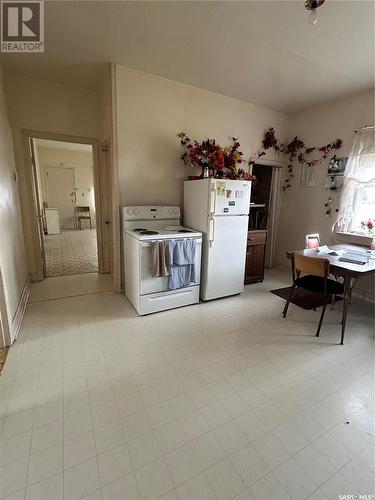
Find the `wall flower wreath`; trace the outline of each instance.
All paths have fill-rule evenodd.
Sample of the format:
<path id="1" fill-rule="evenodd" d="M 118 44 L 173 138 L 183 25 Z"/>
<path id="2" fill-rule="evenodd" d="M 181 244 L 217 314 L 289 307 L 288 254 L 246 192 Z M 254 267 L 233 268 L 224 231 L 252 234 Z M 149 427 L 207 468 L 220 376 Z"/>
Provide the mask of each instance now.
<path id="1" fill-rule="evenodd" d="M 284 191 L 291 187 L 291 183 L 294 176 L 293 167 L 294 160 L 297 159 L 300 165 L 314 166 L 318 164 L 323 160 L 326 159 L 330 151 L 340 149 L 342 145 L 342 140 L 338 139 L 321 147 L 306 147 L 305 143 L 296 136 L 286 145 L 280 142 L 276 137 L 274 128 L 272 127 L 265 131 L 262 143 L 263 149 L 258 154 L 258 159 L 266 154 L 266 150 L 271 149 L 278 153 L 282 153 L 286 154 L 288 158 L 287 175 L 282 185 L 282 190 Z M 306 157 L 314 152 L 319 152 L 320 157 L 309 160 Z"/>
<path id="2" fill-rule="evenodd" d="M 188 136 L 183 132 L 178 134 L 183 151 L 181 158 L 186 167 L 200 168 L 202 172 L 200 177 L 204 177 L 206 171 L 208 176 L 223 177 L 234 179 L 255 180 L 255 176 L 253 176 L 242 168 L 238 168 L 243 162 L 243 154 L 240 150 L 240 144 L 237 138 L 232 137 L 232 145 L 225 147 L 220 146 L 215 139 L 206 139 L 200 143 L 196 141 L 192 142 Z"/>

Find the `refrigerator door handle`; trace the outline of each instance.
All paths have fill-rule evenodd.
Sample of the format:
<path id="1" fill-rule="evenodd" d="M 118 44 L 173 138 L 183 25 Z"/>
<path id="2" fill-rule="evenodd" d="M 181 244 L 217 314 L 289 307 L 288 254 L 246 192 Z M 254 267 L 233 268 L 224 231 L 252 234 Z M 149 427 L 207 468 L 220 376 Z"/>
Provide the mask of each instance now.
<path id="1" fill-rule="evenodd" d="M 212 188 L 210 194 L 210 215 L 214 214 L 215 213 L 216 203 L 216 191 L 214 183 L 213 182 Z"/>
<path id="2" fill-rule="evenodd" d="M 212 247 L 215 239 L 215 220 L 212 216 L 209 220 L 209 246 Z"/>

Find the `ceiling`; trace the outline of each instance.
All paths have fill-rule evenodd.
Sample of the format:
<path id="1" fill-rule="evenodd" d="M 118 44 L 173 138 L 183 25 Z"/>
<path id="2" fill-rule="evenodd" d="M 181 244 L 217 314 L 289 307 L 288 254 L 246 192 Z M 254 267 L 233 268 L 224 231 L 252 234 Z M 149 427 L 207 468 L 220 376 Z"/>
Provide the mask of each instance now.
<path id="1" fill-rule="evenodd" d="M 86 88 L 96 89 L 100 86 L 106 62 L 111 61 L 160 76 L 289 113 L 305 109 L 328 101 L 374 87 L 374 2 L 365 0 L 357 1 L 328 0 L 319 10 L 318 24 L 311 26 L 302 0 L 286 1 L 196 1 L 136 2 L 104 1 L 47 1 L 45 16 L 45 54 L 3 54 L 2 59 L 6 69 L 31 76 L 74 84 Z"/>
<path id="2" fill-rule="evenodd" d="M 92 146 L 88 144 L 81 144 L 69 142 L 40 139 L 34 139 L 34 143 L 39 147 L 51 149 L 60 149 L 73 151 L 88 152 L 92 153 Z"/>

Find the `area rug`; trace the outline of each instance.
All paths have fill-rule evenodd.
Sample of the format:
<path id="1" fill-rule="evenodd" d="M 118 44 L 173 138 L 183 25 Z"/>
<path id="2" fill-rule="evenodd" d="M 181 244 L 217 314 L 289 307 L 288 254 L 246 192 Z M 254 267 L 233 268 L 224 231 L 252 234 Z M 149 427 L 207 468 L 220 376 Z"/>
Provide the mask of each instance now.
<path id="1" fill-rule="evenodd" d="M 0 375 L 5 364 L 6 358 L 9 350 L 9 346 L 5 347 L 1 347 L 0 350 Z"/>
<path id="2" fill-rule="evenodd" d="M 83 230 L 63 230 L 59 235 L 45 235 L 44 242 L 46 261 L 46 273 L 48 277 L 98 272 L 98 257 L 97 252 L 96 229 L 87 229 Z"/>
<path id="3" fill-rule="evenodd" d="M 291 302 L 292 303 L 304 309 L 309 310 L 319 307 L 323 306 L 324 302 L 324 297 L 321 295 L 301 288 L 297 288 L 294 293 Z M 272 290 L 270 292 L 276 295 L 285 300 L 287 300 L 290 294 L 292 287 L 290 286 L 288 287 Z M 336 297 L 336 302 L 343 299 L 340 297 Z"/>

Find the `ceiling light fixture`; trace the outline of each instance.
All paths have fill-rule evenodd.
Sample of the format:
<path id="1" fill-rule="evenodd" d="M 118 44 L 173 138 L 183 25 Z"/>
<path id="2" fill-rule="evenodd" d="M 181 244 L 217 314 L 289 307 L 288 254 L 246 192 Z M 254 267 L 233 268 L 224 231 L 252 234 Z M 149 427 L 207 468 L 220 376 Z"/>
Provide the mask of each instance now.
<path id="1" fill-rule="evenodd" d="M 324 0 L 305 0 L 305 8 L 310 11 L 309 20 L 310 25 L 314 25 L 317 23 L 318 17 L 317 9 L 326 1 Z"/>

